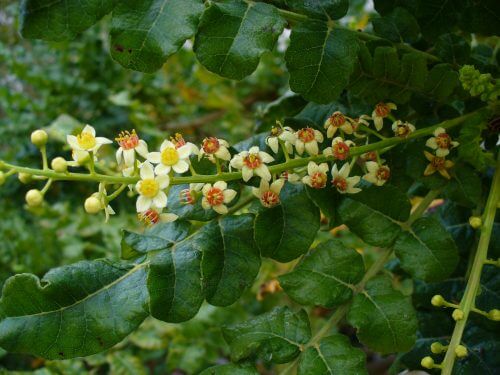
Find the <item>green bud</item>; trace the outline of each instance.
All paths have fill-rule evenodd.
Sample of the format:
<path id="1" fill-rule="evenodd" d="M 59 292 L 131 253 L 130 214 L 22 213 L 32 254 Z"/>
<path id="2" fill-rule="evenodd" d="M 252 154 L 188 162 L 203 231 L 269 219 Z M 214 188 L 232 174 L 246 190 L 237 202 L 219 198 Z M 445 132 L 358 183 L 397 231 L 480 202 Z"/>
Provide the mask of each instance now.
<path id="1" fill-rule="evenodd" d="M 102 205 L 100 201 L 97 197 L 93 196 L 87 198 L 84 204 L 85 211 L 90 214 L 95 214 L 99 213 L 102 209 Z"/>
<path id="2" fill-rule="evenodd" d="M 482 221 L 481 217 L 475 216 L 471 216 L 469 219 L 469 224 L 470 224 L 472 228 L 476 229 L 480 228 L 482 224 Z"/>
<path id="3" fill-rule="evenodd" d="M 441 307 L 445 305 L 445 301 L 443 297 L 440 295 L 436 295 L 432 297 L 431 302 L 432 305 L 437 307 Z"/>
<path id="4" fill-rule="evenodd" d="M 45 146 L 48 140 L 48 134 L 43 130 L 39 129 L 32 132 L 31 137 L 31 142 L 36 146 L 39 148 Z"/>
<path id="5" fill-rule="evenodd" d="M 43 195 L 40 190 L 34 189 L 30 189 L 27 193 L 25 197 L 26 202 L 29 207 L 37 207 L 41 205 L 43 201 Z"/>
<path id="6" fill-rule="evenodd" d="M 452 314 L 453 319 L 456 321 L 462 320 L 464 316 L 464 314 L 462 310 L 460 309 L 455 309 Z"/>
<path id="7" fill-rule="evenodd" d="M 432 357 L 428 356 L 426 357 L 424 357 L 421 361 L 421 366 L 427 369 L 432 369 L 434 366 L 434 361 Z"/>
<path id="8" fill-rule="evenodd" d="M 435 343 L 432 343 L 430 348 L 432 353 L 437 354 L 442 353 L 445 349 L 445 348 L 442 344 L 438 342 L 433 342 Z"/>
<path id="9" fill-rule="evenodd" d="M 22 172 L 18 174 L 18 178 L 21 183 L 26 184 L 30 183 L 32 180 L 32 176 L 30 174 L 24 173 L 22 173 Z"/>
<path id="10" fill-rule="evenodd" d="M 491 320 L 496 321 L 500 321 L 500 310 L 498 309 L 493 309 L 488 312 L 488 318 Z"/>
<path id="11" fill-rule="evenodd" d="M 67 172 L 67 166 L 68 168 L 67 162 L 64 158 L 60 157 L 56 157 L 56 158 L 52 160 L 51 165 L 52 169 L 56 172 L 59 173 L 63 173 Z"/>
<path id="12" fill-rule="evenodd" d="M 458 345 L 455 349 L 455 354 L 460 358 L 466 357 L 468 354 L 466 347 L 465 347 L 462 345 Z"/>

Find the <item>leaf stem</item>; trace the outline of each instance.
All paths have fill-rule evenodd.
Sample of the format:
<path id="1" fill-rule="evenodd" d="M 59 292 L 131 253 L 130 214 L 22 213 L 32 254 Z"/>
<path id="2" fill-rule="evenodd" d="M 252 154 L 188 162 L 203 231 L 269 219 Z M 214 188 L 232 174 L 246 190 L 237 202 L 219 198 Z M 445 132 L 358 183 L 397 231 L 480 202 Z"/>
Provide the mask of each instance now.
<path id="1" fill-rule="evenodd" d="M 482 269 L 487 260 L 487 254 L 496 213 L 498 201 L 500 197 L 500 153 L 499 155 L 492 184 L 483 214 L 482 221 L 481 232 L 477 250 L 464 294 L 459 306 L 463 313 L 463 319 L 457 321 L 454 328 L 451 340 L 442 365 L 442 375 L 451 375 L 453 370 L 456 354 L 455 350 L 461 342 L 462 337 L 470 312 L 476 310 L 475 305 L 475 299 L 479 288 Z"/>

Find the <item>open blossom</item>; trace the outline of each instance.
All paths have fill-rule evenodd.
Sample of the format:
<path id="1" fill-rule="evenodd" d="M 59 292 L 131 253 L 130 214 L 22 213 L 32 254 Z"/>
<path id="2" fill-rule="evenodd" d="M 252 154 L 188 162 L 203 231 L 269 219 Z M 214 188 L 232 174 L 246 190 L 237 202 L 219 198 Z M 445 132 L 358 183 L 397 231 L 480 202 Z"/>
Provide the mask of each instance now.
<path id="1" fill-rule="evenodd" d="M 260 151 L 258 146 L 252 146 L 249 151 L 243 151 L 233 157 L 230 163 L 231 166 L 242 171 L 242 177 L 245 182 L 249 180 L 254 174 L 268 181 L 272 178 L 269 169 L 266 164 L 274 161 L 274 158 L 266 152 Z"/>
<path id="2" fill-rule="evenodd" d="M 170 181 L 168 175 L 163 175 L 155 176 L 153 166 L 147 161 L 142 164 L 140 171 L 140 179 L 135 186 L 136 190 L 139 194 L 136 204 L 136 208 L 139 213 L 144 212 L 152 207 L 163 208 L 167 206 L 167 196 L 163 190 L 169 186 Z"/>
<path id="3" fill-rule="evenodd" d="M 190 146 L 186 144 L 178 148 L 171 141 L 165 140 L 160 147 L 160 152 L 150 152 L 147 156 L 147 160 L 152 163 L 157 164 L 155 168 L 155 173 L 158 175 L 164 175 L 169 174 L 172 169 L 177 173 L 185 173 L 189 168 L 189 157 L 192 151 Z"/>
<path id="4" fill-rule="evenodd" d="M 451 137 L 447 134 L 445 129 L 441 127 L 437 127 L 434 132 L 434 137 L 429 138 L 426 142 L 426 146 L 436 150 L 436 155 L 439 157 L 443 157 L 447 156 L 452 148 L 456 147 L 460 144 L 456 141 L 452 141 Z"/>
<path id="5" fill-rule="evenodd" d="M 318 143 L 323 142 L 324 138 L 321 132 L 310 127 L 306 127 L 301 129 L 296 132 L 296 141 L 295 143 L 296 149 L 299 155 L 303 155 L 304 149 L 311 155 L 317 155 L 319 152 L 319 148 Z"/>
<path id="6" fill-rule="evenodd" d="M 205 184 L 202 189 L 203 196 L 202 201 L 202 207 L 205 209 L 209 209 L 211 208 L 215 211 L 220 214 L 226 214 L 228 211 L 226 204 L 230 203 L 236 196 L 236 191 L 231 189 L 227 189 L 227 183 L 223 181 L 217 181 L 213 186 L 210 184 Z"/>
<path id="7" fill-rule="evenodd" d="M 427 160 L 430 162 L 426 168 L 424 172 L 424 176 L 428 176 L 433 174 L 437 171 L 444 177 L 448 179 L 452 179 L 447 170 L 454 166 L 454 164 L 451 160 L 447 160 L 443 157 L 436 156 L 424 150 L 424 154 Z"/>
<path id="8" fill-rule="evenodd" d="M 285 171 L 281 173 L 280 178 L 290 183 L 295 184 L 300 183 L 301 178 L 300 177 L 297 173 L 290 173 L 289 171 Z"/>
<path id="9" fill-rule="evenodd" d="M 359 129 L 360 125 L 365 125 L 363 126 L 369 127 L 369 120 L 371 120 L 371 117 L 367 115 L 364 114 L 354 119 L 350 119 L 350 121 L 354 131 L 354 135 L 358 138 L 362 138 L 366 137 L 366 133 L 359 133 Z"/>
<path id="10" fill-rule="evenodd" d="M 372 161 L 367 161 L 365 164 L 368 172 L 362 177 L 367 181 L 378 186 L 384 185 L 390 177 L 390 168 L 384 165 L 380 165 L 378 162 Z"/>
<path id="11" fill-rule="evenodd" d="M 334 136 L 338 129 L 342 130 L 345 134 L 352 134 L 354 129 L 349 119 L 340 111 L 336 111 L 326 120 L 324 124 L 324 128 L 327 129 L 327 138 L 331 138 Z"/>
<path id="12" fill-rule="evenodd" d="M 117 138 L 115 139 L 120 146 L 116 153 L 117 164 L 121 164 L 123 160 L 126 166 L 130 166 L 134 165 L 135 160 L 135 154 L 137 153 L 144 158 L 146 158 L 148 153 L 148 149 L 147 145 L 145 141 L 140 139 L 133 129 L 131 133 L 127 131 L 121 132 Z"/>
<path id="13" fill-rule="evenodd" d="M 307 169 L 308 175 L 304 176 L 302 180 L 304 184 L 306 184 L 311 187 L 316 189 L 320 189 L 325 187 L 328 179 L 327 175 L 328 167 L 327 163 L 316 164 L 315 162 L 309 161 Z"/>
<path id="14" fill-rule="evenodd" d="M 332 140 L 332 147 L 329 147 L 322 151 L 325 156 L 332 156 L 339 160 L 344 160 L 348 158 L 350 154 L 350 148 L 355 143 L 349 140 L 345 140 L 341 137 L 337 137 Z"/>
<path id="15" fill-rule="evenodd" d="M 205 154 L 211 161 L 215 157 L 222 160 L 228 161 L 231 159 L 231 155 L 228 149 L 229 145 L 228 142 L 222 139 L 214 137 L 208 137 L 203 140 L 201 149 L 199 155 L 200 160 Z"/>
<path id="16" fill-rule="evenodd" d="M 393 110 L 397 109 L 397 106 L 393 103 L 385 103 L 381 102 L 376 105 L 374 110 L 372 113 L 372 118 L 374 122 L 375 127 L 379 132 L 383 127 L 383 119 L 389 116 L 391 112 L 391 110 Z"/>
<path id="17" fill-rule="evenodd" d="M 180 193 L 180 199 L 181 203 L 185 204 L 189 204 L 191 205 L 195 204 L 198 199 L 198 197 L 204 185 L 204 183 L 191 183 L 187 189 L 183 189 Z"/>
<path id="18" fill-rule="evenodd" d="M 334 164 L 331 172 L 332 176 L 332 186 L 336 188 L 339 193 L 346 194 L 344 193 L 353 194 L 358 193 L 362 189 L 354 187 L 360 182 L 360 177 L 358 176 L 349 177 L 350 171 L 350 167 L 348 163 L 345 163 L 339 171 L 336 166 L 338 165 Z"/>
<path id="19" fill-rule="evenodd" d="M 396 136 L 403 138 L 405 138 L 410 134 L 415 131 L 415 126 L 407 122 L 403 122 L 400 120 L 398 120 L 393 123 L 392 128 Z"/>
<path id="20" fill-rule="evenodd" d="M 67 135 L 67 142 L 70 146 L 73 151 L 80 151 L 91 152 L 96 153 L 101 146 L 105 144 L 109 144 L 113 142 L 107 138 L 101 137 L 96 137 L 96 133 L 94 128 L 90 125 L 86 125 L 83 129 L 81 133 L 76 136 L 72 135 Z"/>
<path id="21" fill-rule="evenodd" d="M 176 149 L 178 149 L 186 145 L 190 148 L 191 154 L 195 155 L 199 155 L 199 150 L 197 146 L 191 142 L 186 142 L 183 137 L 180 133 L 176 133 L 174 137 L 170 137 L 171 142 L 174 144 Z"/>
<path id="22" fill-rule="evenodd" d="M 282 127 L 277 126 L 272 128 L 271 135 L 266 138 L 266 143 L 271 149 L 275 153 L 279 153 L 279 146 L 280 140 L 282 141 L 288 154 L 293 154 L 293 146 L 295 143 L 297 138 L 294 132 L 290 127 L 286 127 L 282 128 Z"/>
<path id="23" fill-rule="evenodd" d="M 163 208 L 158 208 L 153 206 L 147 210 L 138 214 L 138 219 L 147 225 L 152 225 L 156 224 L 160 222 L 172 222 L 178 219 L 178 215 L 171 213 L 162 213 Z"/>
<path id="24" fill-rule="evenodd" d="M 271 184 L 267 181 L 262 179 L 259 188 L 252 188 L 253 193 L 260 201 L 263 206 L 269 208 L 278 205 L 280 202 L 280 193 L 285 181 L 282 179 L 278 179 Z"/>

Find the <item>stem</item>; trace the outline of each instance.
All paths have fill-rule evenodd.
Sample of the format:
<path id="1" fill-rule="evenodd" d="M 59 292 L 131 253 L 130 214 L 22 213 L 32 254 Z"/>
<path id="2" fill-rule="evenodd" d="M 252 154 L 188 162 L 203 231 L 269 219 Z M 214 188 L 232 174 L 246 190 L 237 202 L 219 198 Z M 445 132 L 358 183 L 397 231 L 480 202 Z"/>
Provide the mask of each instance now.
<path id="1" fill-rule="evenodd" d="M 500 156 L 499 154 L 495 173 L 492 184 L 483 214 L 482 220 L 481 233 L 476 254 L 474 260 L 463 298 L 460 303 L 460 309 L 464 312 L 463 319 L 456 322 L 452 337 L 442 365 L 442 375 L 451 375 L 456 357 L 455 349 L 461 342 L 462 337 L 470 312 L 475 310 L 475 299 L 479 288 L 482 269 L 487 259 L 487 254 L 496 212 L 498 199 L 500 198 Z"/>
<path id="2" fill-rule="evenodd" d="M 95 170 L 95 166 L 94 155 L 93 151 L 89 151 L 89 167 L 90 173 L 93 177 L 96 173 Z"/>
<path id="3" fill-rule="evenodd" d="M 116 198 L 128 185 L 126 184 L 122 184 L 121 186 L 110 195 L 106 197 L 106 199 L 108 203 Z"/>
<path id="4" fill-rule="evenodd" d="M 43 170 L 47 170 L 48 168 L 48 162 L 47 157 L 46 146 L 42 146 L 40 149 L 40 150 L 42 157 L 42 166 Z"/>
<path id="5" fill-rule="evenodd" d="M 366 125 L 360 124 L 358 127 L 358 129 L 365 132 L 373 135 L 382 140 L 386 139 L 386 137 L 382 136 L 379 132 L 368 127 Z"/>
<path id="6" fill-rule="evenodd" d="M 411 226 L 415 220 L 422 216 L 434 199 L 439 195 L 440 191 L 440 189 L 436 189 L 438 190 L 430 190 L 427 194 L 414 210 L 411 214 L 407 222 L 406 221 L 406 225 Z"/>
<path id="7" fill-rule="evenodd" d="M 255 198 L 256 197 L 252 195 L 254 194 L 250 194 L 249 196 L 244 199 L 240 200 L 238 203 L 228 209 L 228 214 L 231 214 L 236 212 L 243 208 L 253 201 Z"/>

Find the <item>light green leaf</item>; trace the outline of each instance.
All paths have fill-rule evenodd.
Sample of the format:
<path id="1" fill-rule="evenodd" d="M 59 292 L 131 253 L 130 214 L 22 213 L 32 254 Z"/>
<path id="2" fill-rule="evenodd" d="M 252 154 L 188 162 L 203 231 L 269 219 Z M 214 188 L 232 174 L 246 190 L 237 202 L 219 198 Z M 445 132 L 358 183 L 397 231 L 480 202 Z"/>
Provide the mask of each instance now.
<path id="1" fill-rule="evenodd" d="M 326 307 L 332 307 L 348 300 L 352 297 L 354 287 L 362 278 L 364 274 L 364 264 L 361 255 L 354 250 L 348 249 L 338 240 L 331 240 L 320 244 L 306 255 L 300 264 L 295 267 L 293 271 L 279 277 L 280 284 L 288 295 L 299 304 L 306 305 L 318 305 Z"/>
<path id="2" fill-rule="evenodd" d="M 406 42 L 411 43 L 417 41 L 420 33 L 420 28 L 414 16 L 404 8 L 400 7 L 395 7 L 391 13 L 385 16 L 372 19 L 372 22 L 375 33 L 386 39 L 396 42 Z"/>
<path id="3" fill-rule="evenodd" d="M 375 246 L 387 247 L 391 246 L 401 231 L 401 223 L 407 221 L 410 213 L 411 206 L 407 196 L 396 187 L 390 185 L 386 185 L 381 187 L 374 186 L 364 189 L 359 193 L 345 198 L 340 204 L 338 210 L 341 220 L 353 232 L 368 244 Z"/>
<path id="4" fill-rule="evenodd" d="M 453 70 L 451 66 L 447 64 L 438 64 L 433 67 L 430 71 L 427 78 L 424 89 L 425 93 L 439 101 L 444 101 L 452 94 L 455 89 L 459 84 L 459 77 L 457 72 Z"/>
<path id="5" fill-rule="evenodd" d="M 285 21 L 279 14 L 276 8 L 272 5 L 261 3 L 246 2 L 241 0 L 232 0 L 224 3 L 211 2 L 201 18 L 199 27 L 194 46 L 194 50 L 200 63 L 210 71 L 225 77 L 239 80 L 251 74 L 257 67 L 261 56 L 264 52 L 272 50 L 285 25 Z"/>
<path id="6" fill-rule="evenodd" d="M 408 231 L 402 232 L 394 245 L 395 252 L 401 262 L 401 267 L 415 278 L 417 278 L 427 281 L 437 281 L 442 280 L 449 276 L 456 268 L 458 261 L 458 252 L 455 244 L 450 235 L 437 219 L 430 217 L 423 217 L 416 220 Z"/>
<path id="7" fill-rule="evenodd" d="M 477 114 L 468 120 L 461 126 L 460 133 L 458 140 L 459 144 L 458 151 L 459 156 L 465 161 L 480 171 L 484 171 L 489 166 L 494 165 L 494 159 L 491 153 L 487 153 L 482 149 L 481 144 L 483 140 L 482 133 L 487 127 L 487 123 L 481 114 Z"/>
<path id="8" fill-rule="evenodd" d="M 147 373 L 146 368 L 143 364 L 140 358 L 124 352 L 116 352 L 108 355 L 107 358 L 110 368 L 110 373 L 114 375 L 146 375 Z"/>
<path id="9" fill-rule="evenodd" d="M 400 292 L 393 289 L 391 279 L 387 276 L 378 276 L 367 283 L 365 291 L 355 296 L 347 318 L 349 323 L 357 328 L 357 335 L 360 341 L 372 349 L 383 354 L 394 352 L 403 352 L 409 350 L 414 344 L 416 339 L 417 319 L 409 297 L 403 296 Z"/>
<path id="10" fill-rule="evenodd" d="M 281 193 L 281 204 L 269 209 L 263 209 L 257 216 L 255 220 L 255 241 L 260 250 L 262 256 L 269 257 L 284 263 L 292 260 L 305 253 L 313 242 L 320 225 L 320 216 L 318 208 L 315 205 L 308 197 L 303 186 L 299 185 L 286 184 Z"/>
<path id="11" fill-rule="evenodd" d="M 314 347 L 310 347 L 301 355 L 298 368 L 298 375 L 321 375 L 325 374 L 336 375 L 362 375 L 367 374 L 365 366 L 366 356 L 362 350 L 352 347 L 347 336 L 336 334 L 331 336 L 324 338 Z"/>
<path id="12" fill-rule="evenodd" d="M 286 5 L 293 11 L 311 16 L 314 18 L 319 18 L 327 20 L 330 19 L 334 20 L 342 18 L 347 14 L 349 7 L 349 0 L 316 0 L 312 1 L 296 0 L 286 0 Z"/>
<path id="13" fill-rule="evenodd" d="M 253 366 L 239 365 L 230 363 L 230 364 L 219 365 L 208 368 L 201 372 L 200 375 L 258 375 L 259 373 Z"/>
<path id="14" fill-rule="evenodd" d="M 229 327 L 222 327 L 223 334 L 231 349 L 231 357 L 234 362 L 248 357 L 255 353 L 259 356 L 268 359 L 272 359 L 276 363 L 285 363 L 290 361 L 298 355 L 299 355 L 301 346 L 309 341 L 311 337 L 311 333 L 307 314 L 303 309 L 296 313 L 292 312 L 288 307 L 280 307 L 274 309 L 251 320 L 240 324 Z"/>
<path id="15" fill-rule="evenodd" d="M 358 47 L 358 41 L 355 33 L 349 30 L 335 29 L 324 22 L 311 20 L 297 25 L 292 29 L 290 44 L 285 56 L 286 64 L 290 74 L 290 87 L 292 91 L 300 94 L 308 100 L 320 103 L 327 103 L 336 99 L 347 85 L 355 64 Z"/>
<path id="16" fill-rule="evenodd" d="M 176 52 L 181 48 L 185 41 L 195 34 L 199 18 L 204 9 L 202 0 L 145 0 L 143 1 L 119 1 L 113 12 L 111 28 L 111 56 L 125 67 L 136 70 L 151 73 L 161 68 L 168 57 Z"/>
<path id="17" fill-rule="evenodd" d="M 70 40 L 100 20 L 103 16 L 112 11 L 116 3 L 116 0 L 55 0 L 51 1 L 41 0 L 24 0 L 21 4 L 21 33 L 24 38 L 42 39 L 49 41 L 59 41 Z"/>
<path id="18" fill-rule="evenodd" d="M 130 266 L 122 263 L 114 263 L 104 260 L 84 261 L 51 270 L 41 280 L 30 274 L 15 275 L 6 281 L 0 303 L 0 346 L 11 352 L 29 353 L 48 359 L 63 359 L 90 355 L 107 349 L 119 342 L 139 326 L 148 314 L 145 265 Z"/>

